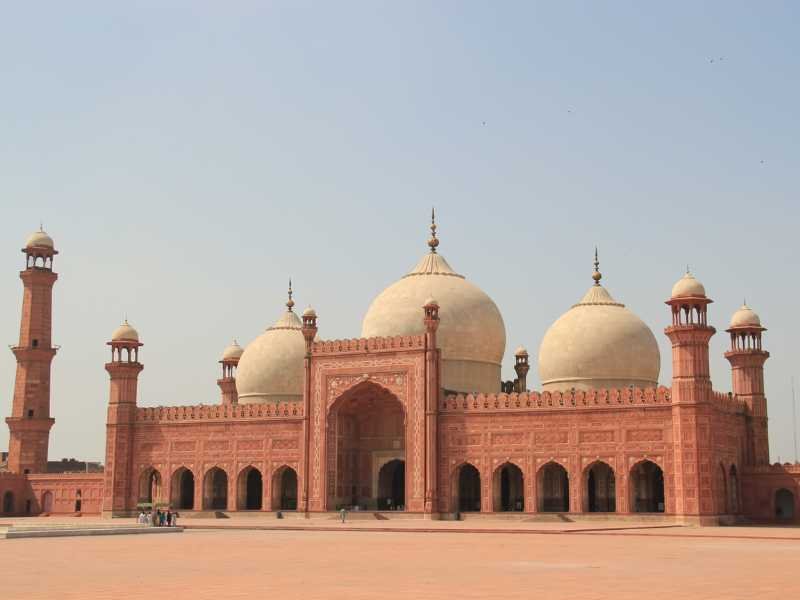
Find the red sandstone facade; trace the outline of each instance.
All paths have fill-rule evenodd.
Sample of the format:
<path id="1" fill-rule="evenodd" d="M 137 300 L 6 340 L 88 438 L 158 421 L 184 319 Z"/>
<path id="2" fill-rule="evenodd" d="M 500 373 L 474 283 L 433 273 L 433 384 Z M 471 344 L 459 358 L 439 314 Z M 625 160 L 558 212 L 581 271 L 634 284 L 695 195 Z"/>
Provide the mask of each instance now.
<path id="1" fill-rule="evenodd" d="M 708 297 L 670 298 L 671 323 L 664 331 L 672 343 L 672 387 L 533 392 L 526 389 L 528 353 L 517 353 L 517 383 L 500 394 L 450 394 L 441 388 L 441 354 L 437 342 L 439 306 L 433 299 L 419 308 L 424 335 L 317 341 L 317 314 L 303 313 L 302 332 L 305 342 L 303 401 L 240 405 L 236 393 L 236 358 L 223 359 L 220 405 L 137 407 L 137 381 L 141 370 L 138 338 L 111 340 L 111 361 L 105 365 L 110 381 L 104 474 L 47 474 L 50 363 L 56 352 L 50 341 L 54 248 L 27 246 L 22 319 L 19 344 L 12 349 L 19 362 L 11 414 L 7 421 L 11 434 L 7 472 L 0 472 L 1 514 L 100 512 L 109 516 L 131 515 L 142 502 L 162 502 L 184 511 L 292 511 L 309 514 L 352 508 L 413 513 L 431 518 L 450 518 L 457 513 L 661 513 L 677 520 L 707 524 L 748 519 L 797 521 L 800 514 L 800 465 L 770 465 L 762 368 L 769 355 L 761 347 L 761 325 L 730 328 L 733 392 L 714 392 L 709 374 L 709 341 L 716 331 L 708 323 Z"/>

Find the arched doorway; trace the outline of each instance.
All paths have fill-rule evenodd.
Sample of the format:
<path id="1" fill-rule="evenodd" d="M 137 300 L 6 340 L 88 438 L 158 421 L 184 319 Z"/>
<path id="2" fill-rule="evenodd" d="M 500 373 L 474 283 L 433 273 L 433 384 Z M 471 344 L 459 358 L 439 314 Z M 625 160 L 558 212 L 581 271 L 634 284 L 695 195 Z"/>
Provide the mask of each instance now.
<path id="1" fill-rule="evenodd" d="M 3 514 L 9 515 L 15 512 L 14 507 L 14 494 L 10 491 L 6 491 L 3 497 Z"/>
<path id="2" fill-rule="evenodd" d="M 606 463 L 598 460 L 585 471 L 585 488 L 586 492 L 585 503 L 585 510 L 588 512 L 616 512 L 615 475 L 613 469 Z"/>
<path id="3" fill-rule="evenodd" d="M 549 462 L 540 469 L 539 474 L 538 488 L 539 492 L 539 512 L 569 512 L 569 478 L 566 469 L 561 465 L 554 462 Z"/>
<path id="4" fill-rule="evenodd" d="M 241 510 L 260 510 L 262 507 L 263 489 L 263 481 L 261 472 L 254 467 L 250 466 L 241 471 L 238 478 L 237 487 L 237 507 Z"/>
<path id="5" fill-rule="evenodd" d="M 524 510 L 524 481 L 521 469 L 516 465 L 512 463 L 505 463 L 495 470 L 493 480 L 493 507 L 495 512 L 508 512 L 515 511 L 520 512 Z"/>
<path id="6" fill-rule="evenodd" d="M 405 504 L 405 460 L 395 459 L 389 461 L 381 467 L 378 476 L 378 510 L 404 510 Z"/>
<path id="7" fill-rule="evenodd" d="M 739 488 L 738 479 L 738 473 L 735 465 L 731 465 L 729 473 L 729 486 L 728 484 L 729 497 L 728 506 L 731 514 L 737 514 L 739 511 L 739 496 L 738 492 Z"/>
<path id="8" fill-rule="evenodd" d="M 42 497 L 42 512 L 47 514 L 53 512 L 53 493 L 50 491 L 46 491 Z"/>
<path id="9" fill-rule="evenodd" d="M 342 507 L 357 507 L 367 510 L 379 509 L 379 470 L 376 466 L 388 457 L 404 461 L 406 444 L 405 435 L 405 415 L 402 403 L 386 389 L 368 380 L 343 393 L 332 406 L 327 419 L 327 460 L 326 469 L 329 482 L 327 504 L 328 510 L 337 510 Z M 404 498 L 401 505 L 407 505 Z"/>
<path id="10" fill-rule="evenodd" d="M 187 510 L 192 510 L 194 507 L 194 501 L 195 479 L 192 471 L 185 467 L 181 467 L 172 475 L 171 490 L 171 505 L 175 508 Z"/>
<path id="11" fill-rule="evenodd" d="M 779 520 L 793 520 L 795 517 L 795 501 L 794 494 L 789 490 L 785 488 L 781 488 L 775 492 L 775 518 Z"/>
<path id="12" fill-rule="evenodd" d="M 477 468 L 473 465 L 469 463 L 465 463 L 458 468 L 454 475 L 453 486 L 455 490 L 454 509 L 460 512 L 479 512 L 481 509 L 481 487 L 480 474 Z"/>
<path id="13" fill-rule="evenodd" d="M 139 490 L 138 499 L 139 503 L 152 503 L 162 500 L 161 492 L 162 480 L 160 472 L 154 468 L 150 467 L 141 473 L 139 480 Z"/>
<path id="14" fill-rule="evenodd" d="M 651 461 L 645 460 L 638 463 L 632 468 L 630 476 L 631 502 L 631 512 L 640 512 L 661 513 L 665 512 L 664 478 L 662 469 Z"/>
<path id="15" fill-rule="evenodd" d="M 298 484 L 297 474 L 294 469 L 288 466 L 284 466 L 277 470 L 273 478 L 272 486 L 273 506 L 273 510 L 297 510 Z"/>
<path id="16" fill-rule="evenodd" d="M 227 498 L 228 478 L 226 473 L 220 467 L 214 467 L 207 472 L 204 478 L 203 487 L 203 508 L 207 510 L 225 510 L 227 507 Z"/>
<path id="17" fill-rule="evenodd" d="M 724 464 L 720 463 L 720 468 L 717 476 L 719 492 L 718 503 L 718 512 L 721 514 L 730 514 L 730 499 L 727 480 L 727 473 Z"/>

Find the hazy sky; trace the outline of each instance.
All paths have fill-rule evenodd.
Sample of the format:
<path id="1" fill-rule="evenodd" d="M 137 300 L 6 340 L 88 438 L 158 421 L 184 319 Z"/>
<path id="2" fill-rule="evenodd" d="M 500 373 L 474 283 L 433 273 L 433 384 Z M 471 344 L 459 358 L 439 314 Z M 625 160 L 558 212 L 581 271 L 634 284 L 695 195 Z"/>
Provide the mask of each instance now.
<path id="1" fill-rule="evenodd" d="M 670 319 L 664 301 L 688 262 L 711 296 L 710 320 L 721 332 L 744 297 L 764 321 L 772 459 L 793 457 L 790 376 L 798 377 L 798 157 L 800 149 L 800 7 L 797 3 L 489 2 L 135 2 L 5 3 L 0 27 L 0 340 L 12 346 L 18 338 L 24 239 L 42 221 L 57 243 L 54 342 L 62 346 L 53 364 L 51 457 L 103 458 L 108 390 L 106 341 L 125 313 L 143 336 L 139 405 L 217 403 L 220 352 L 234 336 L 246 344 L 277 318 L 283 308 L 287 277 L 293 276 L 299 308 L 312 302 L 320 316 L 320 337 L 357 337 L 364 312 L 375 295 L 409 269 L 425 251 L 430 206 L 438 208 L 442 255 L 495 300 L 505 319 L 508 342 L 503 377 L 512 378 L 513 348 L 522 343 L 535 355 L 546 328 L 589 287 L 593 248 L 598 244 L 605 285 L 653 328 L 662 352 L 661 383 L 671 382 L 670 350 L 663 329 Z M 725 332 L 711 339 L 714 389 L 731 389 Z M 8 351 L 0 353 L 0 405 L 5 416 L 10 410 L 16 361 Z M 2 426 L 0 448 L 7 446 L 7 428 Z M 530 386 L 539 387 L 534 364 Z"/>

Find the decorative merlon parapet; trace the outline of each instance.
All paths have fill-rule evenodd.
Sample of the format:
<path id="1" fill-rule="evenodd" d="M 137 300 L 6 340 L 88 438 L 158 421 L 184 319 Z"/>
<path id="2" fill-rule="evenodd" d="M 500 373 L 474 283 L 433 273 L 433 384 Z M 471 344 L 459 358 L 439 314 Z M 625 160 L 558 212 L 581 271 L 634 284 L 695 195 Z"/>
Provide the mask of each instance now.
<path id="1" fill-rule="evenodd" d="M 736 413 L 744 413 L 747 409 L 746 403 L 738 398 L 734 395 L 729 393 L 713 391 L 712 394 L 711 401 L 713 406 L 720 411 Z"/>
<path id="2" fill-rule="evenodd" d="M 425 335 L 414 335 L 412 336 L 402 336 L 323 340 L 314 342 L 312 346 L 312 353 L 316 355 L 323 354 L 336 354 L 345 352 L 392 351 L 425 348 Z"/>
<path id="3" fill-rule="evenodd" d="M 671 405 L 671 389 L 662 386 L 657 388 L 635 388 L 607 389 L 584 391 L 580 390 L 563 392 L 533 392 L 489 394 L 466 394 L 449 395 L 442 401 L 440 411 L 467 411 L 474 412 L 481 411 L 512 410 L 510 411 L 543 409 L 602 408 L 616 408 L 627 405 L 651 405 L 662 406 Z"/>
<path id="4" fill-rule="evenodd" d="M 303 414 L 303 402 L 282 402 L 280 403 L 248 404 L 176 406 L 142 407 L 136 409 L 136 423 L 162 423 L 228 420 L 278 418 L 301 418 Z"/>

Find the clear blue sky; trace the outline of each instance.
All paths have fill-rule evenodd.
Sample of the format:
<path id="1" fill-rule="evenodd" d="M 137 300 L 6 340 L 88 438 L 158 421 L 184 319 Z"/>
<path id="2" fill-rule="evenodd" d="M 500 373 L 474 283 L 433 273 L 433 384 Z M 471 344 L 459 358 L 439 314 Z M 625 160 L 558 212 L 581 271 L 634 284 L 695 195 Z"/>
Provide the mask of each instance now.
<path id="1" fill-rule="evenodd" d="M 605 285 L 652 327 L 662 347 L 662 383 L 670 382 L 670 351 L 662 330 L 670 318 L 663 302 L 688 262 L 713 299 L 710 320 L 720 331 L 745 296 L 769 328 L 764 345 L 773 354 L 766 367 L 773 458 L 792 458 L 790 375 L 798 376 L 798 157 L 800 149 L 800 4 L 788 2 L 645 3 L 493 2 L 192 2 L 137 2 L 13 3 L 3 7 L 0 36 L 0 339 L 9 344 L 17 341 L 21 296 L 22 243 L 41 219 L 57 244 L 54 341 L 62 346 L 53 366 L 51 457 L 103 458 L 108 387 L 105 343 L 126 312 L 144 339 L 140 405 L 216 403 L 219 354 L 232 337 L 248 343 L 275 319 L 282 309 L 288 275 L 294 276 L 298 305 L 315 304 L 323 337 L 356 337 L 370 299 L 410 268 L 424 251 L 430 205 L 438 208 L 442 255 L 494 298 L 506 319 L 508 344 L 504 375 L 511 378 L 510 350 L 523 343 L 535 354 L 545 329 L 589 287 L 593 247 L 599 245 Z M 730 390 L 725 332 L 711 340 L 714 388 Z M 15 362 L 10 351 L 0 353 L 0 408 L 10 411 Z M 1 427 L 0 447 L 7 447 L 7 429 Z"/>

